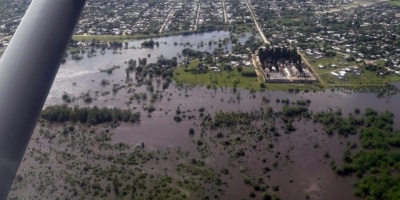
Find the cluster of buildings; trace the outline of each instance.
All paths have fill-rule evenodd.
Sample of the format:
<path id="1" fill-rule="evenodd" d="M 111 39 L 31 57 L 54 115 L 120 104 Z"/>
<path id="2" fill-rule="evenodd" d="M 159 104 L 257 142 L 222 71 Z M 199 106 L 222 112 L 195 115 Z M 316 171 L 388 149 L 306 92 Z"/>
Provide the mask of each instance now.
<path id="1" fill-rule="evenodd" d="M 312 83 L 317 82 L 315 75 L 310 70 L 307 65 L 303 63 L 299 63 L 295 61 L 291 58 L 285 59 L 283 57 L 278 59 L 278 61 L 271 61 L 273 62 L 268 61 L 259 54 L 261 50 L 257 50 L 253 56 L 254 61 L 256 65 L 255 67 L 260 70 L 263 75 L 265 82 L 270 83 Z M 265 47 L 261 47 L 262 48 L 266 49 Z"/>
<path id="2" fill-rule="evenodd" d="M 253 64 L 251 60 L 251 57 L 247 54 L 236 54 L 230 53 L 232 54 L 222 54 L 219 56 L 213 57 L 213 65 L 209 67 L 210 70 L 214 72 L 221 72 L 221 68 L 226 68 L 226 66 L 230 66 L 228 67 L 232 69 L 243 68 L 253 68 Z M 218 63 L 224 65 L 219 67 L 216 66 Z M 221 63 L 221 59 L 225 60 Z"/>
<path id="3" fill-rule="evenodd" d="M 349 67 L 335 71 L 330 72 L 330 74 L 338 78 L 338 79 L 345 80 L 347 74 L 352 73 L 359 76 L 360 74 L 361 76 L 361 71 L 359 67 L 355 66 L 351 67 Z"/>
<path id="4" fill-rule="evenodd" d="M 163 31 L 168 32 L 177 32 L 188 31 L 205 30 L 214 29 L 222 25 L 222 26 L 226 24 L 224 20 L 225 8 L 222 0 L 190 0 L 181 1 L 177 0 L 174 9 L 170 13 L 170 19 L 165 22 L 165 26 Z"/>
<path id="5" fill-rule="evenodd" d="M 400 74 L 400 7 L 393 6 L 386 2 L 382 1 L 371 1 L 364 3 L 357 1 L 321 1 L 317 0 L 284 2 L 285 1 L 268 1 L 250 0 L 251 4 L 262 30 L 271 43 L 277 46 L 295 47 L 311 61 L 318 63 L 319 60 L 329 58 L 333 60 L 341 60 L 331 64 L 335 66 L 323 66 L 327 68 L 331 68 L 334 73 L 332 75 L 342 79 L 346 73 L 346 68 L 353 69 L 352 73 L 358 74 L 359 70 L 351 68 L 351 66 L 357 65 L 362 66 L 367 62 L 371 62 L 377 65 L 381 65 L 385 63 L 381 74 Z M 343 73 L 339 73 L 338 68 Z"/>
<path id="6" fill-rule="evenodd" d="M 246 5 L 245 1 L 241 0 L 225 0 L 225 5 L 227 18 L 227 22 L 230 24 L 235 24 L 252 23 L 251 19 L 250 14 Z"/>
<path id="7" fill-rule="evenodd" d="M 171 12 L 170 19 L 166 21 L 165 29 L 162 31 L 169 32 L 176 32 L 208 30 L 213 30 L 222 28 L 234 24 L 243 24 L 245 23 L 252 24 L 251 18 L 244 0 L 177 0 L 174 8 Z"/>
<path id="8" fill-rule="evenodd" d="M 348 61 L 355 62 L 360 65 L 377 65 L 377 63 L 384 63 L 384 67 L 381 68 L 380 74 L 391 74 L 400 75 L 400 8 L 395 7 L 391 7 L 385 4 L 377 4 L 370 6 L 343 11 L 332 15 L 330 20 L 340 22 L 343 26 L 335 28 L 335 24 L 325 23 L 321 23 L 320 26 L 323 30 L 312 34 L 311 37 L 307 37 L 305 41 L 320 44 L 318 48 L 308 49 L 308 56 L 317 60 L 325 57 L 327 51 L 334 52 L 339 56 Z M 342 79 L 343 76 L 339 74 L 338 78 Z M 358 74 L 357 69 L 352 71 Z M 351 70 L 345 69 L 345 72 Z M 344 66 L 337 66 L 342 68 Z"/>
<path id="9" fill-rule="evenodd" d="M 16 30 L 25 12 L 29 5 L 31 0 L 4 0 L 0 1 L 0 39 L 3 37 L 13 35 L 13 34 Z"/>
<path id="10" fill-rule="evenodd" d="M 265 68 L 262 72 L 264 76 L 265 80 L 265 82 L 278 83 L 312 83 L 317 82 L 317 80 L 313 73 L 310 70 L 305 64 L 301 64 L 302 69 L 303 71 L 301 72 L 296 68 L 294 64 L 288 61 L 283 61 L 285 62 L 281 62 L 276 66 L 272 67 L 272 69 L 268 68 Z"/>
<path id="11" fill-rule="evenodd" d="M 92 0 L 88 0 L 85 9 L 77 26 L 75 33 L 79 35 L 85 34 L 92 35 L 129 35 L 137 33 L 158 33 L 160 28 L 164 22 L 164 21 L 173 7 L 174 8 L 176 1 L 149 1 L 129 0 L 125 1 L 111 0 L 104 0 L 100 1 Z"/>
<path id="12" fill-rule="evenodd" d="M 250 17 L 244 0 L 154 0 L 150 1 L 136 0 L 88 0 L 76 29 L 75 34 L 80 35 L 121 35 L 144 34 L 153 34 L 165 32 L 187 32 L 207 30 L 220 29 L 230 24 L 240 24 L 245 23 Z M 13 35 L 31 1 L 32 0 L 4 0 L 0 2 L 0 37 Z"/>

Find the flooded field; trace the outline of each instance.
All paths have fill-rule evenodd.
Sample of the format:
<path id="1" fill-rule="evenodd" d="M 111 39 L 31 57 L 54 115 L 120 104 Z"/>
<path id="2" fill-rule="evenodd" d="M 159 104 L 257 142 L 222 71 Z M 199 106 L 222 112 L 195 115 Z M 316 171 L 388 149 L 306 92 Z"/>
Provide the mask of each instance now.
<path id="1" fill-rule="evenodd" d="M 183 36 L 174 36 L 158 38 L 153 39 L 155 42 L 159 42 L 160 46 L 153 48 L 141 48 L 142 42 L 147 40 L 136 40 L 128 43 L 129 49 L 122 49 L 114 51 L 110 50 L 106 50 L 103 56 L 100 50 L 88 59 L 85 53 L 82 60 L 70 60 L 61 66 L 46 103 L 51 104 L 60 103 L 56 100 L 65 92 L 72 94 L 77 94 L 91 90 L 101 89 L 99 84 L 102 79 L 111 79 L 115 84 L 125 79 L 125 70 L 118 70 L 114 73 L 110 75 L 106 73 L 101 73 L 100 70 L 110 68 L 116 66 L 126 67 L 125 63 L 131 59 L 137 60 L 140 58 L 146 58 L 148 63 L 156 62 L 158 57 L 162 56 L 169 59 L 173 57 L 177 57 L 179 62 L 183 60 L 179 56 L 184 48 L 188 48 L 200 51 L 206 51 L 212 53 L 218 46 L 217 42 L 225 40 L 227 41 L 223 48 L 227 52 L 231 52 L 232 48 L 232 44 L 230 40 L 230 33 L 223 31 L 212 32 Z M 249 38 L 250 34 L 238 35 L 238 42 L 243 44 Z M 209 42 L 213 43 L 210 47 Z M 76 83 L 75 88 L 73 83 Z"/>
<path id="2" fill-rule="evenodd" d="M 190 42 L 195 50 L 202 39 L 205 43 L 229 38 L 229 32 L 214 32 L 196 35 L 154 39 L 162 44 L 156 49 L 138 49 L 142 41 L 129 42 L 129 46 L 138 48 L 119 51 L 115 53 L 108 51 L 103 55 L 76 61 L 69 60 L 61 67 L 45 106 L 50 106 L 64 103 L 62 96 L 66 92 L 72 100 L 67 106 L 119 108 L 141 113 L 140 123 L 126 123 L 85 125 L 74 122 L 57 123 L 39 122 L 31 141 L 10 195 L 20 199 L 100 199 L 266 199 L 322 199 L 326 200 L 347 199 L 359 199 L 353 195 L 353 185 L 358 179 L 354 176 L 343 177 L 336 174 L 332 167 L 342 163 L 343 154 L 350 144 L 359 145 L 358 135 L 327 134 L 326 127 L 314 120 L 314 114 L 334 112 L 341 116 L 346 117 L 358 108 L 362 114 L 368 107 L 380 112 L 389 111 L 395 113 L 394 127 L 398 129 L 400 94 L 379 99 L 376 93 L 357 93 L 345 90 L 319 92 L 303 91 L 296 93 L 264 91 L 252 92 L 244 89 L 193 87 L 177 86 L 172 84 L 164 91 L 156 81 L 163 82 L 158 78 L 152 79 L 156 90 L 150 93 L 144 85 L 136 87 L 133 80 L 125 80 L 125 61 L 151 55 L 149 60 L 154 62 L 157 56 L 174 57 L 186 47 L 172 44 Z M 307 109 L 307 112 L 292 118 L 281 113 L 287 107 L 301 105 Z M 217 119 L 221 115 L 232 119 L 232 123 L 224 125 L 217 124 Z M 111 75 L 98 70 L 120 65 Z M 93 101 L 85 103 L 81 93 L 90 93 Z M 110 85 L 103 86 L 99 83 L 104 79 L 111 81 Z M 116 83 L 123 87 L 115 92 L 111 91 Z M 214 46 L 206 46 L 198 49 L 213 51 Z M 227 51 L 232 50 L 228 42 Z M 245 41 L 247 36 L 243 36 L 241 42 Z"/>

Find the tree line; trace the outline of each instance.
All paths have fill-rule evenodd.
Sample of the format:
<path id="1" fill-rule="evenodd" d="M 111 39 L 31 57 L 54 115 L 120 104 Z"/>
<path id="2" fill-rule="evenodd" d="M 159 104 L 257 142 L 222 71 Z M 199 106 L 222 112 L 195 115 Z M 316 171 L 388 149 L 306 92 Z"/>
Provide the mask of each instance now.
<path id="1" fill-rule="evenodd" d="M 156 43 L 153 39 L 152 39 L 151 39 L 147 41 L 143 41 L 141 44 L 142 47 L 149 48 L 154 48 L 155 44 L 158 48 L 159 44 L 158 40 Z"/>
<path id="2" fill-rule="evenodd" d="M 200 58 L 204 56 L 204 57 L 208 57 L 206 56 L 211 54 L 210 53 L 205 51 L 203 52 L 204 51 L 199 51 L 188 48 L 186 48 L 182 50 L 182 55 L 187 57 L 191 57 Z"/>
<path id="3" fill-rule="evenodd" d="M 314 120 L 323 124 L 326 130 L 329 126 L 339 134 L 346 136 L 341 131 L 342 127 L 352 127 L 353 131 L 348 134 L 358 134 L 360 139 L 359 143 L 348 143 L 348 148 L 343 155 L 343 160 L 341 164 L 337 164 L 332 160 L 331 167 L 339 176 L 347 176 L 356 175 L 358 179 L 354 186 L 354 194 L 365 199 L 400 199 L 400 179 L 398 175 L 400 171 L 400 154 L 398 150 L 400 146 L 400 133 L 394 130 L 394 115 L 388 111 L 380 113 L 372 109 L 368 108 L 361 117 L 359 108 L 355 110 L 355 115 L 351 114 L 346 118 L 342 117 L 340 112 L 334 113 L 320 113 L 315 116 Z"/>
<path id="4" fill-rule="evenodd" d="M 70 121 L 73 122 L 87 123 L 92 125 L 96 125 L 104 123 L 113 122 L 129 122 L 134 123 L 140 121 L 140 112 L 133 112 L 129 110 L 123 110 L 116 108 L 98 108 L 97 106 L 91 107 L 87 107 L 81 108 L 77 106 L 73 108 L 69 107 L 66 105 L 57 105 L 55 106 L 50 106 L 44 109 L 41 114 L 41 118 L 46 120 L 50 122 L 57 122 L 61 123 Z"/>

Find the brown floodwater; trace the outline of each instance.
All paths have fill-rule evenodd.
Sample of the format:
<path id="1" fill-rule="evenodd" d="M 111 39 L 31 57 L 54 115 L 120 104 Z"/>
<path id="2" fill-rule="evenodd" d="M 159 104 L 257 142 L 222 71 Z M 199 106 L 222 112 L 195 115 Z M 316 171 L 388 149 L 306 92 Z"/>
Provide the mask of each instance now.
<path id="1" fill-rule="evenodd" d="M 253 111 L 272 107 L 277 112 L 283 107 L 283 103 L 277 103 L 275 99 L 288 99 L 293 102 L 297 100 L 311 100 L 310 110 L 315 112 L 341 108 L 343 115 L 353 112 L 356 107 L 360 109 L 373 108 L 379 111 L 390 111 L 399 117 L 400 111 L 396 108 L 400 95 L 396 95 L 389 98 L 379 98 L 373 93 L 326 92 L 306 93 L 302 92 L 297 94 L 282 92 L 258 92 L 253 94 L 246 90 L 239 90 L 241 100 L 237 100 L 237 94 L 230 89 L 209 90 L 204 87 L 197 87 L 186 91 L 178 89 L 171 85 L 169 89 L 161 94 L 165 97 L 154 104 L 157 110 L 149 117 L 142 109 L 143 104 L 134 101 L 130 108 L 137 106 L 137 110 L 142 110 L 142 119 L 139 125 L 124 124 L 115 130 L 112 141 L 117 143 L 121 142 L 133 145 L 139 145 L 143 143 L 155 149 L 172 148 L 181 148 L 194 153 L 196 149 L 195 139 L 188 134 L 189 128 L 195 128 L 196 133 L 200 133 L 200 125 L 198 108 L 204 107 L 207 113 L 212 115 L 219 111 Z M 353 194 L 353 186 L 357 179 L 353 177 L 339 177 L 331 168 L 329 159 L 324 159 L 324 153 L 328 151 L 332 159 L 341 162 L 343 153 L 347 148 L 347 141 L 357 141 L 357 136 L 346 138 L 337 135 L 331 136 L 326 135 L 321 126 L 308 121 L 295 122 L 296 132 L 287 135 L 283 134 L 277 141 L 273 141 L 275 146 L 274 151 L 266 154 L 265 151 L 250 151 L 243 165 L 249 168 L 253 175 L 263 177 L 269 186 L 279 186 L 278 196 L 284 199 L 303 199 L 307 195 L 312 199 L 325 199 L 329 200 L 344 199 L 357 199 Z M 206 159 L 208 165 L 218 168 L 225 167 L 231 170 L 229 175 L 221 177 L 223 181 L 227 182 L 229 186 L 222 199 L 246 198 L 253 189 L 243 183 L 243 174 L 236 168 L 229 168 L 226 155 L 218 156 L 220 149 L 212 148 L 213 155 Z M 120 90 L 111 100 L 107 98 L 95 101 L 90 105 L 127 108 L 125 104 L 127 95 L 125 90 Z M 280 168 L 269 173 L 269 178 L 261 174 L 263 165 L 261 160 L 265 159 L 271 164 L 277 151 L 282 153 L 281 157 L 284 161 L 287 154 L 290 158 L 290 162 L 280 161 Z M 178 107 L 189 115 L 193 115 L 198 118 L 190 120 L 186 119 L 180 123 L 174 122 L 175 111 Z M 268 104 L 262 102 L 262 96 L 266 96 L 271 100 Z M 266 147 L 269 142 L 255 144 L 260 148 Z M 81 106 L 86 105 L 79 101 L 74 103 Z M 313 147 L 315 143 L 320 144 L 318 148 Z M 281 126 L 277 121 L 276 126 Z"/>
<path id="2" fill-rule="evenodd" d="M 121 89 L 115 94 L 100 96 L 88 105 L 81 99 L 76 100 L 69 105 L 128 108 L 141 111 L 141 124 L 123 124 L 113 131 L 112 143 L 124 143 L 134 146 L 144 143 L 148 149 L 173 149 L 180 148 L 188 152 L 195 158 L 199 157 L 195 141 L 199 138 L 200 128 L 199 108 L 205 108 L 205 113 L 212 115 L 220 111 L 255 111 L 271 107 L 275 111 L 280 111 L 284 104 L 275 102 L 278 100 L 288 99 L 292 102 L 299 100 L 311 100 L 309 109 L 314 112 L 342 109 L 343 116 L 352 113 L 356 107 L 362 111 L 369 107 L 381 112 L 388 111 L 395 113 L 395 122 L 399 119 L 400 113 L 398 106 L 400 99 L 399 94 L 384 98 L 378 98 L 377 93 L 359 93 L 348 91 L 305 92 L 295 93 L 268 91 L 252 93 L 244 89 L 239 89 L 236 93 L 231 89 L 227 88 L 215 90 L 200 86 L 188 89 L 179 88 L 171 84 L 167 90 L 159 92 L 164 96 L 153 104 L 157 110 L 148 115 L 144 107 L 150 104 L 149 100 L 140 103 L 135 100 L 129 105 L 125 104 L 133 93 L 127 93 L 128 89 Z M 247 148 L 246 155 L 240 164 L 234 163 L 232 168 L 225 150 L 219 145 L 210 144 L 210 154 L 205 160 L 208 165 L 218 169 L 225 167 L 231 170 L 229 174 L 221 177 L 223 181 L 228 183 L 228 187 L 222 199 L 233 199 L 248 198 L 250 192 L 254 190 L 243 182 L 243 174 L 239 168 L 244 167 L 249 169 L 249 175 L 263 178 L 270 187 L 279 186 L 278 196 L 282 199 L 305 199 L 307 194 L 312 199 L 334 200 L 339 199 L 357 199 L 353 194 L 353 185 L 357 179 L 352 177 L 339 177 L 331 168 L 329 160 L 333 159 L 340 163 L 348 141 L 358 142 L 357 135 L 346 138 L 337 135 L 329 136 L 325 134 L 321 126 L 310 121 L 302 120 L 293 123 L 298 130 L 289 134 L 283 134 L 275 140 L 264 140 L 260 142 L 250 141 L 242 148 Z M 101 79 L 110 80 L 112 84 L 118 83 L 126 86 L 124 67 L 115 70 L 112 75 L 101 73 L 97 69 L 104 69 L 113 65 L 123 65 L 126 60 L 135 54 L 135 50 L 126 50 L 121 54 L 113 54 L 109 52 L 102 56 L 86 58 L 81 61 L 69 61 L 61 68 L 45 106 L 63 103 L 61 97 L 62 93 L 66 92 L 73 97 L 77 97 L 83 92 L 91 91 L 92 96 L 97 91 L 110 91 L 112 86 L 100 86 Z M 200 41 L 192 36 L 188 38 L 182 37 L 157 39 L 165 42 L 173 48 L 172 42 Z M 209 40 L 216 40 L 229 37 L 229 33 L 223 32 L 198 37 L 204 37 L 204 44 Z M 194 115 L 195 119 L 185 119 L 177 124 L 173 119 L 178 108 L 187 115 Z M 31 166 L 28 162 L 23 162 L 19 171 L 33 170 L 46 171 L 47 167 L 38 165 Z M 49 151 L 49 145 L 42 141 L 38 142 L 32 139 L 29 148 L 40 148 L 44 151 Z M 277 160 L 280 166 L 266 175 L 261 173 L 264 166 L 270 166 Z M 157 167 L 152 170 L 160 170 L 161 165 L 171 168 L 177 164 L 171 161 L 149 164 Z M 137 93 L 146 92 L 150 100 L 151 95 L 146 91 L 145 86 L 137 88 L 133 87 Z M 153 52 L 152 58 L 168 52 L 164 50 L 160 52 Z M 195 136 L 191 136 L 187 133 L 191 127 L 195 129 Z M 142 50 L 141 54 L 135 57 L 146 56 L 149 50 Z M 266 150 L 269 143 L 274 143 L 274 149 Z M 26 192 L 31 194 L 36 191 L 30 186 Z M 331 158 L 324 158 L 324 152 L 329 152 Z M 262 97 L 270 99 L 269 103 L 263 103 Z M 215 134 L 211 131 L 206 131 L 206 137 Z M 132 46 L 140 44 L 140 40 L 129 44 Z M 60 150 L 66 150 L 67 146 L 59 145 Z M 249 145 L 256 145 L 257 149 L 251 149 Z M 37 137 L 38 127 L 34 134 L 33 138 Z M 277 121 L 276 126 L 282 126 L 281 122 Z M 399 129 L 399 123 L 395 123 L 395 128 Z M 275 157 L 277 152 L 281 152 L 277 159 Z M 177 53 L 184 47 L 178 47 Z M 177 54 L 170 53 L 169 57 Z"/>

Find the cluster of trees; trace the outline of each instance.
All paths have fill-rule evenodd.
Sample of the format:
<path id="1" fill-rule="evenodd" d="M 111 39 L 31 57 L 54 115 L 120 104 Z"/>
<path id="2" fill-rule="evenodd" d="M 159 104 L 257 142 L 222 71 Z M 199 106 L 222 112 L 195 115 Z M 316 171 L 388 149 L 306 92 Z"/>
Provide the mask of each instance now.
<path id="1" fill-rule="evenodd" d="M 193 69 L 191 69 L 191 72 L 195 74 L 204 74 L 208 73 L 209 70 L 207 65 L 203 63 L 199 63 L 197 67 Z"/>
<path id="2" fill-rule="evenodd" d="M 241 74 L 242 76 L 249 77 L 257 77 L 257 73 L 254 71 L 242 71 Z"/>
<path id="3" fill-rule="evenodd" d="M 374 64 L 366 64 L 365 67 L 366 70 L 375 72 L 379 71 L 383 71 L 385 69 L 382 67 L 378 66 Z"/>
<path id="4" fill-rule="evenodd" d="M 267 116 L 262 115 L 264 114 L 263 113 L 251 112 L 222 112 L 222 111 L 215 114 L 213 126 L 216 127 L 231 127 L 246 124 L 251 124 L 253 121 L 262 119 Z"/>
<path id="5" fill-rule="evenodd" d="M 139 65 L 146 65 L 147 63 L 147 58 L 141 58 L 137 59 L 139 60 Z"/>
<path id="6" fill-rule="evenodd" d="M 50 122 L 57 122 L 61 123 L 70 121 L 73 122 L 87 123 L 92 125 L 96 125 L 104 123 L 113 122 L 121 122 L 119 121 L 128 122 L 132 122 L 132 123 L 140 121 L 140 112 L 135 113 L 129 110 L 123 110 L 116 108 L 111 109 L 109 108 L 101 108 L 95 107 L 91 108 L 87 107 L 83 108 L 76 107 L 72 108 L 65 105 L 58 105 L 54 106 L 50 106 L 43 110 L 40 117 Z"/>
<path id="7" fill-rule="evenodd" d="M 162 56 L 158 58 L 157 63 L 160 67 L 164 66 L 171 67 L 176 67 L 178 66 L 177 57 L 172 57 L 172 59 L 168 59 L 163 57 L 164 56 Z"/>
<path id="8" fill-rule="evenodd" d="M 167 89 L 172 81 L 173 73 L 173 67 L 176 67 L 178 65 L 176 56 L 171 59 L 167 59 L 163 57 L 159 57 L 157 63 L 152 63 L 145 65 L 147 66 L 143 65 L 143 59 L 139 59 L 139 63 L 142 63 L 138 66 L 136 66 L 136 61 L 135 63 L 132 59 L 128 64 L 128 68 L 126 69 L 127 75 L 128 77 L 130 71 L 134 71 L 135 73 L 135 78 L 137 82 L 138 85 L 145 84 L 149 85 L 148 86 L 148 91 L 153 92 L 154 91 L 154 87 L 151 80 L 155 77 L 160 77 L 162 78 L 164 82 L 162 84 L 163 89 Z"/>
<path id="9" fill-rule="evenodd" d="M 331 57 L 331 58 L 336 56 L 337 55 L 336 51 L 325 51 L 324 55 L 327 57 Z"/>
<path id="10" fill-rule="evenodd" d="M 121 49 L 124 45 L 123 43 L 122 42 L 114 41 L 108 43 L 100 40 L 96 40 L 94 37 L 91 42 L 88 42 L 88 44 L 90 47 L 99 48 L 103 50 L 108 49 Z M 78 47 L 78 41 L 71 39 L 71 40 L 69 43 L 69 47 L 74 47 L 74 48 Z M 128 45 L 126 44 L 125 44 L 126 47 Z"/>
<path id="11" fill-rule="evenodd" d="M 272 71 L 272 66 L 274 66 L 278 67 L 278 62 L 290 61 L 290 62 L 294 63 L 299 72 L 303 72 L 303 70 L 301 64 L 302 62 L 301 57 L 295 49 L 292 49 L 284 47 L 280 48 L 280 47 L 276 48 L 272 48 L 268 46 L 267 48 L 260 48 L 258 52 L 258 55 L 263 69 L 264 69 L 268 66 Z"/>
<path id="12" fill-rule="evenodd" d="M 145 41 L 142 42 L 141 46 L 147 48 L 154 48 L 155 44 L 157 46 L 159 46 L 159 42 L 155 42 L 152 38 L 151 40 Z"/>
<path id="13" fill-rule="evenodd" d="M 253 36 L 251 36 L 245 43 L 243 49 L 245 49 L 249 48 L 251 52 L 255 52 L 257 49 L 258 48 L 262 45 L 262 41 Z"/>
<path id="14" fill-rule="evenodd" d="M 127 78 L 131 77 L 130 76 L 130 72 L 134 71 L 134 69 L 135 69 L 137 65 L 137 61 L 132 59 L 127 62 L 128 66 L 125 70 Z"/>
<path id="15" fill-rule="evenodd" d="M 354 115 L 350 115 L 346 120 L 341 117 L 341 112 L 342 111 L 338 110 L 334 112 L 324 112 L 318 113 L 314 115 L 314 121 L 323 124 L 325 127 L 325 131 L 330 135 L 334 134 L 336 132 L 341 135 L 345 136 L 352 135 L 356 134 L 357 132 L 356 128 L 362 125 L 363 124 L 363 120 L 361 119 L 357 119 Z"/>
<path id="16" fill-rule="evenodd" d="M 294 117 L 299 116 L 305 114 L 309 113 L 308 112 L 308 108 L 303 106 L 284 106 L 282 112 L 284 116 L 289 117 Z"/>
<path id="17" fill-rule="evenodd" d="M 338 166 L 332 162 L 331 165 L 337 174 L 344 176 L 355 174 L 361 179 L 355 185 L 355 194 L 366 199 L 400 199 L 400 180 L 397 175 L 400 173 L 400 154 L 397 150 L 400 145 L 400 134 L 393 131 L 393 114 L 388 112 L 379 113 L 371 109 L 367 109 L 362 117 L 355 117 L 353 114 L 346 118 L 342 118 L 339 113 L 328 114 L 326 113 L 317 117 L 317 121 L 319 121 L 325 125 L 331 124 L 340 132 L 341 127 L 353 127 L 355 134 L 359 129 L 361 149 L 354 151 L 352 149 L 357 148 L 357 144 L 349 145 L 349 149 L 344 152 L 343 157 L 344 163 Z M 356 109 L 354 114 L 359 115 L 360 110 Z"/>
<path id="18" fill-rule="evenodd" d="M 110 74 L 112 74 L 115 69 L 119 69 L 121 67 L 119 66 L 114 65 L 113 67 L 107 69 L 101 70 L 100 71 L 100 72 Z"/>
<path id="19" fill-rule="evenodd" d="M 121 42 L 115 41 L 113 41 L 108 44 L 110 44 L 110 48 L 113 49 L 122 48 L 123 47 L 123 43 Z"/>
<path id="20" fill-rule="evenodd" d="M 134 67 L 135 68 L 137 65 L 137 61 L 132 59 L 128 61 L 128 66 L 132 71 Z"/>
<path id="21" fill-rule="evenodd" d="M 160 63 L 150 63 L 152 64 L 148 64 L 145 68 L 144 66 L 139 66 L 135 68 L 136 76 L 137 79 L 144 79 L 149 76 L 151 78 L 155 76 L 159 77 L 160 75 L 162 78 L 173 77 L 173 69 L 170 67 L 161 67 L 164 66 Z M 169 61 L 165 61 L 165 63 L 173 63 L 176 61 L 172 60 L 167 60 Z"/>
<path id="22" fill-rule="evenodd" d="M 200 58 L 204 56 L 210 55 L 210 53 L 208 52 L 199 51 L 188 48 L 186 48 L 182 50 L 182 55 L 188 57 L 193 57 Z"/>
<path id="23" fill-rule="evenodd" d="M 193 74 L 206 74 L 210 71 L 209 70 L 208 66 L 204 63 L 200 63 L 195 67 L 191 67 L 191 68 L 186 65 L 184 70 L 185 72 L 189 72 Z"/>

